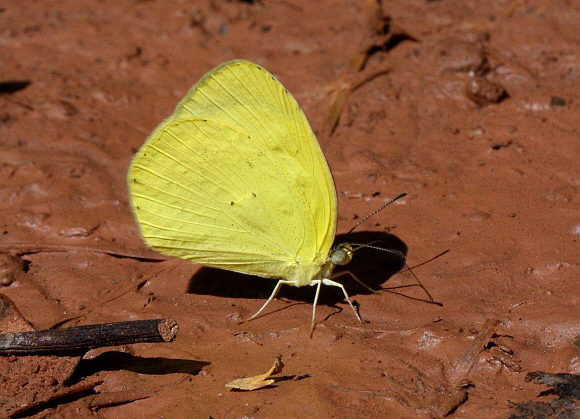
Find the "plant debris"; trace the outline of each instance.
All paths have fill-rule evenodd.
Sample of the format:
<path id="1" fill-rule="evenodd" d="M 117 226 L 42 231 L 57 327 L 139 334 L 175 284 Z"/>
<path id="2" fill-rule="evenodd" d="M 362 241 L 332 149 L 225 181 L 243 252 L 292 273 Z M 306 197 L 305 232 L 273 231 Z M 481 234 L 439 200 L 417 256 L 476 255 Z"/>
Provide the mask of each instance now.
<path id="1" fill-rule="evenodd" d="M 277 380 L 270 378 L 271 375 L 280 373 L 284 365 L 281 360 L 281 355 L 278 355 L 275 362 L 268 372 L 260 375 L 238 379 L 236 379 L 226 384 L 226 387 L 230 387 L 237 390 L 250 391 L 262 388 L 273 384 Z"/>

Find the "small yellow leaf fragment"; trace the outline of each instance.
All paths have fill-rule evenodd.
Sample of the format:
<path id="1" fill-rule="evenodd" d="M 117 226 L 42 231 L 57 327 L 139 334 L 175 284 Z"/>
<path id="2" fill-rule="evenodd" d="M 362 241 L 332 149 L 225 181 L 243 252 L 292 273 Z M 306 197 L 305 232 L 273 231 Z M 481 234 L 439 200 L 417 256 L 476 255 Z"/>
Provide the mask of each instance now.
<path id="1" fill-rule="evenodd" d="M 225 385 L 229 387 L 240 390 L 250 391 L 265 387 L 274 383 L 276 379 L 271 379 L 270 376 L 281 372 L 284 365 L 281 360 L 281 355 L 278 355 L 275 362 L 268 372 L 263 374 L 251 377 L 243 378 L 234 380 Z"/>

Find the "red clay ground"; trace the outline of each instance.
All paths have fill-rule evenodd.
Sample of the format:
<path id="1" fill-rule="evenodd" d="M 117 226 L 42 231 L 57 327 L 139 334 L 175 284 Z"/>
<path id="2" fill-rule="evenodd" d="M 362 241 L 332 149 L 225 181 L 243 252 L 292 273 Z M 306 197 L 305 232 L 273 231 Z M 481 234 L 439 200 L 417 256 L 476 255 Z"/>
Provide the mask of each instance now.
<path id="1" fill-rule="evenodd" d="M 176 342 L 112 348 L 89 352 L 76 379 L 67 381 L 71 363 L 56 368 L 59 358 L 1 359 L 0 405 L 4 414 L 36 404 L 36 410 L 24 410 L 24 415 L 126 417 L 437 417 L 451 412 L 454 417 L 505 417 L 516 412 L 508 402 L 551 401 L 553 396 L 537 397 L 544 387 L 524 381 L 529 371 L 580 373 L 579 251 L 580 125 L 580 3 L 576 1 L 304 1 L 300 0 L 224 1 L 82 1 L 11 1 L 0 7 L 1 82 L 31 82 L 3 84 L 0 96 L 0 251 L 3 292 L 38 330 L 71 316 L 83 315 L 67 325 L 166 317 L 177 319 L 180 329 Z M 410 194 L 363 225 L 360 230 L 389 234 L 394 244 L 408 251 L 408 262 L 441 307 L 422 301 L 426 296 L 416 287 L 371 295 L 353 282 L 344 282 L 366 322 L 360 325 L 335 290 L 323 289 L 314 338 L 308 338 L 313 289 L 284 290 L 265 315 L 249 323 L 237 324 L 260 308 L 275 282 L 202 268 L 183 261 L 142 259 L 158 256 L 144 246 L 129 207 L 125 175 L 133 154 L 197 79 L 217 64 L 242 57 L 266 67 L 296 96 L 318 135 L 334 175 L 339 199 L 339 234 L 399 192 Z M 389 288 L 416 283 L 408 271 L 394 274 L 397 261 L 372 251 L 360 251 L 351 269 L 367 282 Z M 224 386 L 233 379 L 266 372 L 281 353 L 287 379 L 255 392 L 233 392 Z M 89 390 L 46 404 L 42 402 L 85 383 Z"/>

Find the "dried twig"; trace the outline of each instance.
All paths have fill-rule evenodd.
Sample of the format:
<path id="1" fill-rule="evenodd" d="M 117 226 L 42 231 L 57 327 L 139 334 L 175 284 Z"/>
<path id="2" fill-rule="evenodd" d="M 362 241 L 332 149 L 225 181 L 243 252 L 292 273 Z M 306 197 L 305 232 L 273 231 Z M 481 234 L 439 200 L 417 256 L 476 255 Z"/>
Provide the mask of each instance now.
<path id="1" fill-rule="evenodd" d="M 497 326 L 500 322 L 498 320 L 488 319 L 474 341 L 457 362 L 455 369 L 456 375 L 460 378 L 465 378 L 477 360 L 479 354 L 487 344 L 495 332 Z"/>
<path id="2" fill-rule="evenodd" d="M 173 341 L 177 335 L 178 327 L 176 321 L 169 319 L 155 319 L 88 325 L 61 329 L 4 334 L 0 334 L 0 355 L 24 355 L 76 353 L 94 348 L 121 345 L 142 342 L 166 342 Z"/>

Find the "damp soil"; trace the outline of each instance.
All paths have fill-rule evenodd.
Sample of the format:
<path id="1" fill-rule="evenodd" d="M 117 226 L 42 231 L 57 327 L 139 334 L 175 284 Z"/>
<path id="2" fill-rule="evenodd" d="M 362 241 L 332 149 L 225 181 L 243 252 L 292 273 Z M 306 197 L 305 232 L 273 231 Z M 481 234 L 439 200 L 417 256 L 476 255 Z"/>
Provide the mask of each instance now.
<path id="1" fill-rule="evenodd" d="M 3 415 L 18 411 L 20 416 L 177 417 L 508 417 L 516 404 L 554 399 L 525 378 L 532 371 L 580 374 L 579 248 L 580 211 L 580 3 L 573 1 L 328 1 L 276 0 L 246 1 L 8 1 L 0 7 L 0 277 L 0 293 L 10 298 L 22 316 L 2 319 L 2 332 L 154 318 L 174 318 L 180 326 L 176 341 L 97 349 L 77 358 L 5 356 L 0 363 L 0 408 Z M 167 116 L 193 83 L 214 66 L 235 58 L 249 59 L 268 69 L 292 92 L 311 121 L 335 177 L 339 203 L 338 236 L 401 191 L 409 194 L 361 225 L 352 241 L 367 243 L 378 239 L 405 253 L 410 272 L 394 255 L 370 249 L 358 250 L 349 269 L 378 292 L 371 293 L 346 276 L 340 277 L 365 322 L 359 323 L 337 289 L 322 289 L 314 335 L 308 338 L 314 288 L 283 289 L 264 315 L 244 324 L 270 294 L 275 282 L 171 260 L 145 248 L 129 206 L 125 177 L 131 158 L 153 128 Z M 224 387 L 231 380 L 265 373 L 279 354 L 285 367 L 274 384 L 249 393 Z"/>

